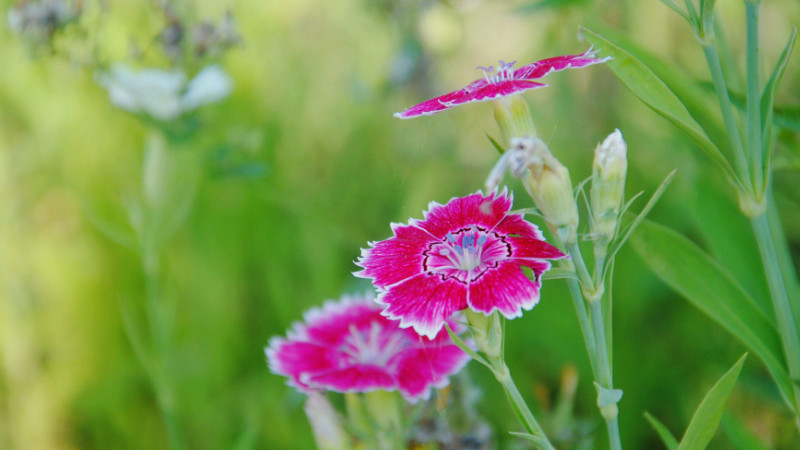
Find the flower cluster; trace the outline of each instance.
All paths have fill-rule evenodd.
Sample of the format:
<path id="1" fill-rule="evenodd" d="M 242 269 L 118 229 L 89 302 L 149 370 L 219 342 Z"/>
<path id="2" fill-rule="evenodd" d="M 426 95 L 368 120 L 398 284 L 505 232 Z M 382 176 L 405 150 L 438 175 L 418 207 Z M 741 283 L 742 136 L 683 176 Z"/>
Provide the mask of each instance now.
<path id="1" fill-rule="evenodd" d="M 398 323 L 381 316 L 381 307 L 368 296 L 346 297 L 337 302 L 329 301 L 323 307 L 309 310 L 305 315 L 305 323 L 296 323 L 285 338 L 273 337 L 266 350 L 269 366 L 273 372 L 289 378 L 289 383 L 302 391 L 331 390 L 341 392 L 366 392 L 374 390 L 398 390 L 409 402 L 428 398 L 432 387 L 442 388 L 448 384 L 448 376 L 459 371 L 469 361 L 469 356 L 453 344 L 444 329 L 430 339 L 424 339 L 411 330 L 401 329 Z"/>
<path id="2" fill-rule="evenodd" d="M 328 390 L 343 392 L 366 392 L 376 390 L 397 390 L 410 402 L 429 397 L 431 387 L 442 387 L 468 360 L 463 341 L 453 342 L 445 327 L 461 331 L 451 316 L 464 310 L 476 346 L 508 393 L 513 386 L 502 353 L 502 328 L 499 315 L 514 319 L 539 302 L 542 275 L 551 267 L 550 261 L 567 256 L 545 240 L 539 229 L 520 214 L 511 213 L 512 195 L 495 189 L 507 171 L 518 178 L 527 175 L 532 179 L 534 197 L 550 225 L 574 231 L 577 226 L 577 213 L 568 174 L 534 132 L 528 109 L 508 109 L 509 122 L 519 119 L 521 126 L 508 126 L 511 145 L 486 180 L 490 190 L 452 199 L 443 205 L 432 201 L 420 220 L 412 219 L 406 224 L 390 224 L 394 236 L 382 241 L 370 242 L 355 263 L 362 268 L 353 275 L 370 279 L 378 291 L 377 298 L 360 297 L 328 303 L 305 314 L 305 323 L 295 325 L 285 338 L 272 338 L 266 352 L 272 372 L 289 377 L 289 384 L 306 393 Z M 583 67 L 606 61 L 590 50 L 581 54 L 553 57 L 513 70 L 514 63 L 501 63 L 499 69 L 483 68 L 485 76 L 464 88 L 427 101 L 394 115 L 402 119 L 433 114 L 461 104 L 501 98 L 545 85 L 535 81 L 554 71 Z M 533 418 L 525 418 L 527 428 L 549 446 L 544 433 Z M 528 408 L 517 399 L 511 399 L 518 409 Z M 565 201 L 573 208 L 559 209 Z"/>

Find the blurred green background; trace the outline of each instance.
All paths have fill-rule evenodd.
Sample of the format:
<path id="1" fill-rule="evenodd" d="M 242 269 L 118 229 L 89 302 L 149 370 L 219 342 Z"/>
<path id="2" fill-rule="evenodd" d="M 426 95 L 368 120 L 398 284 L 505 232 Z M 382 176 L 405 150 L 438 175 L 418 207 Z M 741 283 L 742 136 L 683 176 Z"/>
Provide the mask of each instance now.
<path id="1" fill-rule="evenodd" d="M 588 44 L 578 41 L 579 24 L 623 33 L 698 80 L 709 79 L 703 57 L 687 24 L 657 1 L 560 1 L 536 2 L 313 0 L 176 2 L 183 17 L 216 20 L 231 10 L 243 40 L 220 59 L 236 84 L 230 98 L 199 111 L 197 136 L 175 151 L 196 152 L 205 169 L 189 219 L 163 248 L 163 293 L 175 306 L 170 365 L 180 423 L 190 448 L 310 448 L 313 442 L 302 409 L 303 397 L 267 370 L 263 349 L 271 335 L 281 335 L 308 308 L 343 293 L 364 291 L 368 285 L 350 276 L 361 247 L 390 235 L 389 223 L 420 216 L 430 200 L 441 202 L 479 189 L 497 156 L 484 134 L 498 135 L 490 104 L 472 104 L 431 117 L 401 122 L 391 114 L 432 96 L 453 90 L 480 76 L 474 67 L 505 59 L 527 63 L 546 57 L 584 51 Z M 164 448 L 167 441 L 152 389 L 123 330 L 121 307 L 144 302 L 143 276 L 138 255 L 106 238 L 95 222 L 126 228 L 123 200 L 139 190 L 147 124 L 112 105 L 87 64 L 125 61 L 142 65 L 167 66 L 156 38 L 167 23 L 152 2 L 85 2 L 84 18 L 58 37 L 55 51 L 28 48 L 4 26 L 0 27 L 0 436 L 0 448 L 29 449 L 110 448 Z M 618 127 L 629 144 L 629 196 L 643 190 L 649 195 L 673 168 L 679 169 L 675 180 L 650 217 L 684 233 L 724 261 L 751 292 L 765 292 L 750 226 L 739 216 L 734 194 L 718 173 L 678 131 L 643 105 L 603 66 L 549 75 L 547 88 L 525 93 L 542 137 L 570 171 L 575 185 L 590 174 L 594 145 Z M 647 410 L 680 435 L 708 387 L 746 351 L 737 341 L 653 277 L 633 252 L 625 248 L 616 264 L 614 319 L 615 385 L 626 392 L 620 406 L 623 443 L 629 448 L 660 448 L 660 443 L 642 415 Z M 576 365 L 580 378 L 574 413 L 596 433 L 595 446 L 606 446 L 581 334 L 563 281 L 546 281 L 539 307 L 508 324 L 507 358 L 522 392 L 539 411 L 547 410 L 565 366 Z M 749 358 L 728 410 L 774 448 L 790 448 L 799 441 L 792 420 L 759 360 Z M 781 163 L 774 182 L 794 256 L 800 255 L 800 192 L 798 130 L 780 128 L 776 157 Z M 494 427 L 496 447 L 515 446 L 505 431 L 519 429 L 501 392 L 480 364 L 471 363 L 467 369 L 483 391 L 477 409 Z M 764 71 L 775 63 L 793 24 L 800 23 L 800 2 L 775 0 L 762 4 Z M 741 2 L 718 2 L 731 45 L 743 66 L 743 7 Z M 800 57 L 791 59 L 776 104 L 800 105 Z M 519 183 L 511 182 L 518 208 L 532 206 Z M 719 435 L 713 448 L 731 448 L 736 444 Z"/>

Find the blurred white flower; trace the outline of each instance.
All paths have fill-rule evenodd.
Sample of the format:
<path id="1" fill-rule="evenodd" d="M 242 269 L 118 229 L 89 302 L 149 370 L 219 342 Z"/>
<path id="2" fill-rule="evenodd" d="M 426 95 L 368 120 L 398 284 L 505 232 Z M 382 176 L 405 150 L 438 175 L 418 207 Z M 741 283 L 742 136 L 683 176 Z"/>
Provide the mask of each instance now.
<path id="1" fill-rule="evenodd" d="M 109 71 L 96 74 L 96 81 L 108 90 L 111 102 L 119 108 L 135 113 L 145 113 L 156 119 L 166 121 L 175 119 L 184 113 L 206 104 L 220 101 L 229 95 L 233 86 L 232 80 L 219 65 L 213 65 L 206 67 L 187 83 L 186 75 L 179 69 L 170 70 L 150 69 L 135 70 L 123 64 L 115 64 Z"/>
<path id="2" fill-rule="evenodd" d="M 228 96 L 232 90 L 233 84 L 230 78 L 219 65 L 211 65 L 202 70 L 189 82 L 186 90 L 181 99 L 181 108 L 185 111 L 193 109 L 205 104 L 217 102 Z"/>

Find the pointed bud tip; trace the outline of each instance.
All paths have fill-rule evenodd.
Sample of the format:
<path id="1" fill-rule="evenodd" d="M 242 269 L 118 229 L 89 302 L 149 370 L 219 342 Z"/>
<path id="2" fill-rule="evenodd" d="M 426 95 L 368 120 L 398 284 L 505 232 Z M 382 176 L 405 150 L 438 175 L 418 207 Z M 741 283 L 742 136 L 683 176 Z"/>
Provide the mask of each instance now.
<path id="1" fill-rule="evenodd" d="M 605 163 L 609 162 L 611 160 L 619 158 L 623 159 L 626 158 L 627 146 L 626 142 L 625 142 L 619 129 L 615 129 L 596 149 L 597 157 Z"/>

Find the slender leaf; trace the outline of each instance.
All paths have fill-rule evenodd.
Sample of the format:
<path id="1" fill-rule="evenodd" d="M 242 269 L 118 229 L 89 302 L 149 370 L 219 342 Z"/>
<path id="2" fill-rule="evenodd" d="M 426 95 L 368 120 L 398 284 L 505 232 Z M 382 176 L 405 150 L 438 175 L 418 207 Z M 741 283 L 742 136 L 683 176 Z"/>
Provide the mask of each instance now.
<path id="1" fill-rule="evenodd" d="M 602 28 L 602 32 L 604 36 L 616 43 L 644 64 L 670 89 L 686 108 L 692 117 L 701 127 L 709 138 L 723 153 L 727 153 L 728 161 L 732 157 L 730 147 L 731 145 L 725 129 L 719 109 L 719 104 L 711 84 L 711 90 L 706 89 L 702 84 L 687 74 L 686 70 L 676 70 L 675 65 L 667 62 L 642 47 L 628 37 L 611 29 Z"/>
<path id="2" fill-rule="evenodd" d="M 664 4 L 672 9 L 680 15 L 691 25 L 693 25 L 692 21 L 687 13 L 671 0 L 659 0 Z"/>
<path id="3" fill-rule="evenodd" d="M 775 68 L 765 86 L 762 94 L 761 105 L 762 129 L 762 144 L 765 152 L 764 159 L 764 180 L 769 180 L 771 153 L 771 142 L 773 109 L 775 93 L 785 71 L 796 40 L 797 32 L 797 28 L 794 27 L 786 46 L 783 51 Z"/>
<path id="4" fill-rule="evenodd" d="M 672 434 L 666 426 L 662 424 L 659 420 L 647 412 L 644 412 L 645 417 L 651 425 L 655 430 L 668 450 L 676 450 L 679 444 L 676 438 Z"/>
<path id="5" fill-rule="evenodd" d="M 644 221 L 631 239 L 633 247 L 644 261 L 659 277 L 696 307 L 734 335 L 761 359 L 775 380 L 789 407 L 793 409 L 793 396 L 791 382 L 782 359 L 781 343 L 777 332 L 752 299 L 726 270 L 692 242 L 675 232 L 655 223 Z"/>
<path id="6" fill-rule="evenodd" d="M 692 0 L 684 0 L 684 4 L 686 7 L 688 14 L 690 17 L 691 23 L 696 24 L 698 23 L 699 19 L 697 12 L 695 8 Z"/>
<path id="7" fill-rule="evenodd" d="M 769 448 L 764 444 L 733 414 L 727 412 L 722 416 L 721 429 L 731 446 L 737 450 L 766 450 Z"/>
<path id="8" fill-rule="evenodd" d="M 739 184 L 738 180 L 732 168 L 718 147 L 712 142 L 681 101 L 659 77 L 642 62 L 626 50 L 621 48 L 602 36 L 584 28 L 583 31 L 588 41 L 598 48 L 602 49 L 603 53 L 614 58 L 607 63 L 621 81 L 625 84 L 649 107 L 667 119 L 683 131 L 698 144 L 701 149 L 716 163 L 721 167 L 728 178 L 733 182 Z"/>
<path id="9" fill-rule="evenodd" d="M 713 437 L 721 419 L 728 399 L 737 381 L 747 355 L 745 353 L 729 371 L 725 373 L 706 395 L 694 415 L 679 445 L 677 450 L 694 450 L 705 449 Z"/>
<path id="10" fill-rule="evenodd" d="M 531 442 L 538 448 L 547 448 L 544 440 L 539 437 L 533 435 L 528 433 L 518 432 L 513 432 L 513 431 L 508 434 L 527 440 Z"/>
<path id="11" fill-rule="evenodd" d="M 654 193 L 648 202 L 639 214 L 633 220 L 621 234 L 620 232 L 620 237 L 615 241 L 608 253 L 608 260 L 613 260 L 620 249 L 631 236 L 636 229 L 655 205 L 658 200 L 663 194 L 669 184 L 677 171 L 675 168 L 672 172 L 670 172 Z M 604 273 L 603 277 L 605 278 L 606 274 Z"/>
<path id="12" fill-rule="evenodd" d="M 487 367 L 494 372 L 492 365 L 466 344 L 451 328 L 449 324 L 445 323 L 445 327 L 449 336 L 453 343 L 470 356 L 474 360 Z"/>
<path id="13" fill-rule="evenodd" d="M 764 275 L 758 246 L 749 221 L 741 212 L 738 204 L 727 185 L 721 180 L 710 177 L 699 177 L 695 182 L 694 196 L 690 199 L 692 212 L 701 230 L 704 242 L 715 259 L 728 269 L 733 276 L 749 293 L 775 327 L 774 312 L 771 302 L 769 290 Z"/>
<path id="14" fill-rule="evenodd" d="M 505 153 L 506 149 L 505 149 L 499 144 L 497 140 L 487 133 L 486 132 L 486 136 L 489 140 L 495 149 L 501 154 Z"/>
<path id="15" fill-rule="evenodd" d="M 574 271 L 562 268 L 552 268 L 542 276 L 542 280 L 561 279 L 578 279 L 578 278 Z"/>

